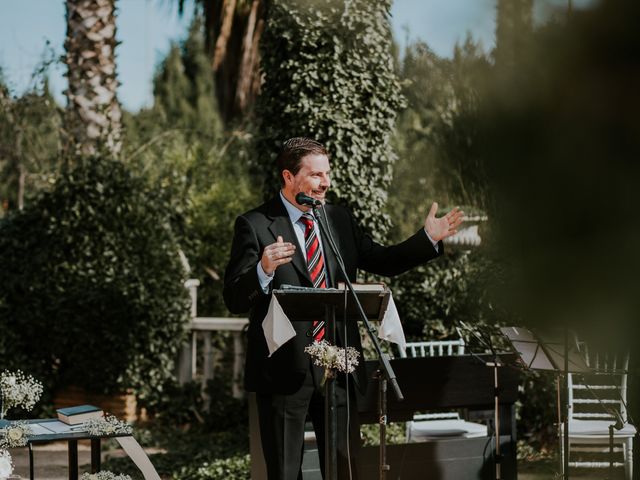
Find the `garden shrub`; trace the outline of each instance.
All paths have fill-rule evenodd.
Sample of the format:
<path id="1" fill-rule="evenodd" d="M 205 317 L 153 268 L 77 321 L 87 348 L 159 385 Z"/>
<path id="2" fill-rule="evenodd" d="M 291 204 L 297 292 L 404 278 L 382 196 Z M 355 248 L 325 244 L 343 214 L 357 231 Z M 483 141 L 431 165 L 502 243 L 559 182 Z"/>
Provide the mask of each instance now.
<path id="1" fill-rule="evenodd" d="M 479 251 L 470 252 L 447 247 L 445 255 L 434 261 L 416 268 L 391 280 L 390 284 L 404 328 L 408 340 L 443 339 L 457 335 L 455 331 L 456 323 L 461 320 L 472 325 L 496 322 L 493 313 L 489 312 L 487 292 L 483 290 L 479 277 L 484 270 L 492 268 L 490 260 Z"/>
<path id="2" fill-rule="evenodd" d="M 143 180 L 132 175 L 122 163 L 94 158 L 84 162 L 63 174 L 52 189 L 22 211 L 6 217 L 0 224 L 0 334 L 0 365 L 9 368 L 20 368 L 43 379 L 48 387 L 74 385 L 96 392 L 115 392 L 131 387 L 142 398 L 159 388 L 171 376 L 188 314 L 188 296 L 183 284 L 184 274 L 178 255 L 178 248 L 168 221 L 169 212 L 159 193 L 149 188 Z"/>
<path id="3" fill-rule="evenodd" d="M 147 412 L 153 416 L 154 420 L 165 426 L 182 427 L 200 424 L 206 431 L 219 432 L 229 429 L 237 429 L 239 425 L 248 425 L 248 408 L 246 399 L 238 399 L 233 397 L 231 393 L 231 370 L 227 369 L 227 375 L 222 371 L 216 371 L 216 376 L 207 382 L 206 393 L 207 401 L 204 396 L 199 382 L 192 381 L 181 385 L 175 380 L 166 382 L 162 390 L 145 401 Z"/>
<path id="4" fill-rule="evenodd" d="M 206 463 L 201 466 L 194 469 L 190 468 L 184 468 L 172 476 L 172 480 L 246 480 L 250 478 L 250 455 L 246 455 L 214 460 L 210 463 Z"/>
<path id="5" fill-rule="evenodd" d="M 163 453 L 153 453 L 149 457 L 161 478 L 190 479 L 205 479 L 216 478 L 221 480 L 232 479 L 249 479 L 249 466 L 247 453 L 249 449 L 249 436 L 245 425 L 239 420 L 233 430 L 213 432 L 199 426 L 192 426 L 188 428 L 178 428 L 155 421 L 146 428 L 137 428 L 133 433 L 143 447 L 152 447 L 162 449 Z M 135 480 L 143 480 L 141 473 L 128 457 L 112 457 L 103 462 L 103 468 L 128 474 Z"/>

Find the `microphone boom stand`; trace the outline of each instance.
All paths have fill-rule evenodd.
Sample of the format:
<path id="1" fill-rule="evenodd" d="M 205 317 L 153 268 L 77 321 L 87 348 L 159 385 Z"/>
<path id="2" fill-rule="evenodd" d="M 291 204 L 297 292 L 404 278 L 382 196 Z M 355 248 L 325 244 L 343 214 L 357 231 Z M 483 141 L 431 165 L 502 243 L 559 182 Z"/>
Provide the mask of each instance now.
<path id="1" fill-rule="evenodd" d="M 377 353 L 380 366 L 378 376 L 379 382 L 379 415 L 380 437 L 380 459 L 379 476 L 380 480 L 386 479 L 386 473 L 390 470 L 390 466 L 386 462 L 386 425 L 387 421 L 386 402 L 386 396 L 387 382 L 390 383 L 398 400 L 402 401 L 404 398 L 399 386 L 394 372 L 389 362 L 388 356 L 383 353 L 379 342 L 373 333 L 373 329 L 366 315 L 353 286 L 348 276 L 340 253 L 335 243 L 328 224 L 328 218 L 322 204 L 321 204 L 323 215 L 319 215 L 318 206 L 315 202 L 312 206 L 314 214 L 318 219 L 318 223 L 321 232 L 328 241 L 329 245 L 337 260 L 342 275 L 355 303 L 359 316 L 364 324 L 368 335 L 372 342 Z M 335 437 L 335 432 L 327 432 L 327 438 Z M 322 216 L 328 225 L 323 225 Z M 335 416 L 335 408 L 331 413 Z M 333 470 L 326 469 L 327 473 Z"/>

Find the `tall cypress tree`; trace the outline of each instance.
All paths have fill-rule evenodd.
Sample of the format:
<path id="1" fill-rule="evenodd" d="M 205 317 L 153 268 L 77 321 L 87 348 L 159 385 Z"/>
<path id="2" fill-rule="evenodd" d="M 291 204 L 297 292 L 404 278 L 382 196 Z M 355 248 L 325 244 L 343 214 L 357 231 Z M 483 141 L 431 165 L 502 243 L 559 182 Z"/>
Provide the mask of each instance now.
<path id="1" fill-rule="evenodd" d="M 529 41 L 532 34 L 532 16 L 533 0 L 498 0 L 497 5 L 496 28 L 496 47 L 494 52 L 496 65 L 501 68 L 509 68 L 514 67 L 518 59 L 528 51 Z"/>
<path id="2" fill-rule="evenodd" d="M 220 136 L 221 124 L 217 109 L 214 85 L 202 35 L 202 20 L 197 16 L 190 27 L 188 37 L 181 46 L 174 45 L 160 67 L 154 81 L 154 102 L 153 113 L 155 118 L 160 120 L 164 128 L 183 128 L 189 139 L 195 132 L 201 141 L 207 138 L 215 138 Z"/>
<path id="3" fill-rule="evenodd" d="M 257 107 L 259 123 L 257 144 L 261 174 L 266 178 L 265 194 L 271 196 L 279 185 L 274 158 L 283 141 L 293 136 L 310 136 L 326 145 L 332 157 L 332 201 L 348 205 L 368 231 L 381 239 L 388 229 L 389 219 L 383 213 L 395 158 L 390 143 L 398 109 L 403 103 L 391 53 L 392 40 L 389 25 L 390 0 L 374 2 L 367 0 L 309 2 L 301 0 L 275 0 L 270 7 L 267 27 L 261 44 L 264 83 Z"/>

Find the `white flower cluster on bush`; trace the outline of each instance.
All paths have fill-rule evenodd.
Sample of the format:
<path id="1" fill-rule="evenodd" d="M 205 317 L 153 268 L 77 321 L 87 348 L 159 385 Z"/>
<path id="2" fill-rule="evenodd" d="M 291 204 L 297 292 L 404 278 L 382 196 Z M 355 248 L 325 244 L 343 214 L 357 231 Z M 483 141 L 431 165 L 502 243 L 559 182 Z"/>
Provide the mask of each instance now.
<path id="1" fill-rule="evenodd" d="M 32 409 L 35 404 L 41 397 L 43 390 L 43 384 L 30 375 L 25 375 L 22 371 L 18 370 L 14 372 L 4 370 L 0 375 L 0 391 L 1 399 L 0 418 L 3 418 L 6 413 L 10 408 L 17 407 L 21 407 L 28 411 Z"/>
<path id="2" fill-rule="evenodd" d="M 102 471 L 95 473 L 83 473 L 80 478 L 80 480 L 131 480 L 130 476 L 122 474 L 117 475 L 109 471 Z"/>
<path id="3" fill-rule="evenodd" d="M 4 478 L 12 474 L 13 470 L 13 464 L 11 456 L 7 450 L 0 449 L 0 479 Z"/>
<path id="4" fill-rule="evenodd" d="M 133 430 L 131 426 L 125 422 L 118 420 L 114 415 L 106 415 L 105 417 L 93 418 L 86 421 L 82 424 L 81 429 L 94 436 L 112 435 L 123 434 L 131 434 Z"/>

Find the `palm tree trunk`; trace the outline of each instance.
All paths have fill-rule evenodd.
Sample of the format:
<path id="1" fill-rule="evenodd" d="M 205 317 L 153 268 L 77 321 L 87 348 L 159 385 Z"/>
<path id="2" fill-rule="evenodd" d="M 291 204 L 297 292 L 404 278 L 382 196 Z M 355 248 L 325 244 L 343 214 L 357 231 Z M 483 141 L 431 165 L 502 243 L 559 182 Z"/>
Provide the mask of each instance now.
<path id="1" fill-rule="evenodd" d="M 115 53 L 116 41 L 115 0 L 66 0 L 67 35 L 65 43 L 68 84 L 67 96 L 68 104 L 67 129 L 73 142 L 72 149 L 82 155 L 90 155 L 105 154 L 117 157 L 121 149 L 121 110 L 116 94 L 118 84 L 116 72 Z"/>
<path id="2" fill-rule="evenodd" d="M 239 1 L 235 0 L 194 0 L 202 9 L 205 19 L 205 39 L 207 51 L 211 57 L 212 72 L 216 83 L 216 95 L 221 116 L 228 123 L 244 115 L 251 107 L 258 93 L 261 85 L 259 67 L 259 41 L 265 26 L 268 0 Z"/>
<path id="3" fill-rule="evenodd" d="M 224 62 L 226 55 L 228 41 L 231 35 L 233 21 L 236 5 L 236 0 L 223 0 L 222 11 L 222 20 L 219 33 L 215 43 L 215 47 L 213 57 L 213 69 L 215 73 L 218 70 L 222 62 Z"/>
<path id="4" fill-rule="evenodd" d="M 257 91 L 253 91 L 255 84 L 254 79 L 259 73 L 257 66 L 259 62 L 258 47 L 260 37 L 264 28 L 264 18 L 258 19 L 258 13 L 261 7 L 260 0 L 253 0 L 250 13 L 247 22 L 242 48 L 242 60 L 240 64 L 236 89 L 235 104 L 235 110 L 239 113 L 245 112 L 253 100 Z"/>

